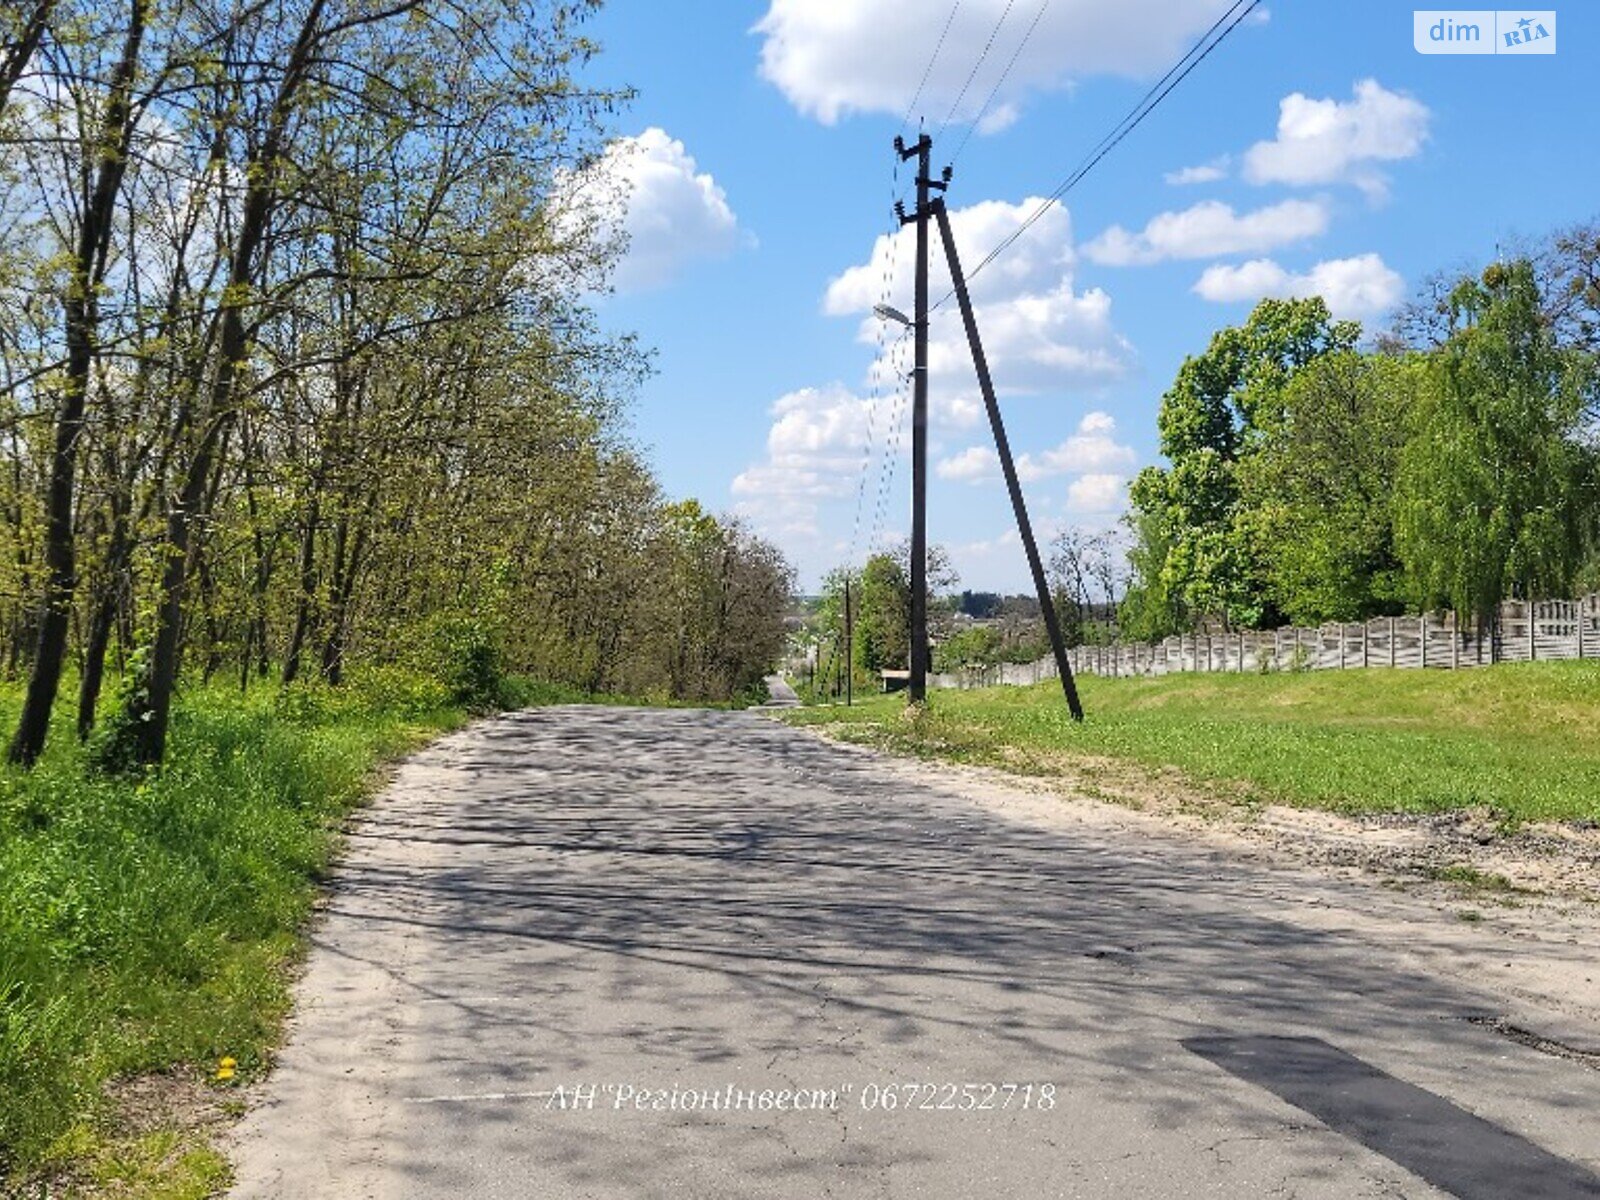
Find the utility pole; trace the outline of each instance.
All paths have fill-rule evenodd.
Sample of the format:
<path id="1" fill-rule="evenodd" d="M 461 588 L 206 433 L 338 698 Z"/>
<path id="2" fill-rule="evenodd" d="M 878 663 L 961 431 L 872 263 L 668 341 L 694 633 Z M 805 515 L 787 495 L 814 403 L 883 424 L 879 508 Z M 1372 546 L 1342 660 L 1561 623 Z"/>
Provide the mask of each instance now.
<path id="1" fill-rule="evenodd" d="M 1036 543 L 1024 502 L 970 298 L 944 202 L 942 196 L 931 204 L 932 211 L 938 223 L 952 281 L 965 326 L 971 352 L 1021 539 L 1024 545 L 1065 696 L 1073 719 L 1081 722 L 1084 716 Z"/>
<path id="2" fill-rule="evenodd" d="M 1083 720 L 1084 715 L 1018 479 L 943 198 L 930 200 L 930 191 L 946 192 L 953 172 L 947 166 L 937 181 L 930 176 L 931 139 L 924 133 L 911 148 L 898 136 L 893 144 L 902 161 L 917 158 L 917 201 L 915 214 L 907 217 L 902 204 L 895 204 L 901 225 L 916 223 L 915 306 L 911 324 L 915 338 L 915 364 L 913 370 L 912 513 L 909 699 L 914 704 L 926 700 L 926 674 L 929 663 L 926 604 L 926 466 L 928 410 L 928 220 L 937 220 L 995 442 L 1070 713 L 1075 721 Z M 879 316 L 905 323 L 904 316 L 885 306 L 878 306 Z"/>
<path id="3" fill-rule="evenodd" d="M 928 222 L 930 215 L 929 196 L 931 188 L 945 189 L 947 182 L 930 179 L 931 138 L 923 132 L 914 146 L 907 147 L 902 137 L 895 137 L 895 148 L 902 161 L 917 158 L 916 211 L 911 217 L 900 212 L 901 224 L 916 223 L 912 453 L 912 518 L 910 580 L 911 597 L 909 665 L 909 701 L 916 704 L 925 701 L 928 654 L 926 597 L 926 529 L 928 401 Z"/>
<path id="4" fill-rule="evenodd" d="M 846 675 L 846 697 L 847 707 L 853 706 L 853 634 L 851 600 L 851 587 L 849 575 L 846 574 L 844 584 L 844 616 Z"/>

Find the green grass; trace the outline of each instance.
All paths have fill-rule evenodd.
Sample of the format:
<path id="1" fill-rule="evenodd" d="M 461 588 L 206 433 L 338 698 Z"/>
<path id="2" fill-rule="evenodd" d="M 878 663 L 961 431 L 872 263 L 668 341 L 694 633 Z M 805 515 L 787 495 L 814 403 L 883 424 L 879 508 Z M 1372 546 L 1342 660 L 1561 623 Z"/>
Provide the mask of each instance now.
<path id="1" fill-rule="evenodd" d="M 1417 813 L 1488 807 L 1507 821 L 1600 819 L 1600 662 L 1519 664 L 1450 672 L 1370 670 L 1262 675 L 1192 674 L 1143 679 L 1083 678 L 1079 683 L 1088 720 L 1076 727 L 1066 712 L 1059 685 L 932 693 L 926 710 L 916 721 L 906 719 L 904 697 L 874 697 L 850 711 L 840 707 L 805 709 L 790 715 L 797 723 L 833 725 L 843 735 L 900 751 L 1048 774 L 1064 772 L 1087 758 L 1102 756 L 1152 767 L 1173 766 L 1190 778 L 1247 799 L 1350 812 L 1395 811 Z"/>
<path id="2" fill-rule="evenodd" d="M 58 1142 L 94 1119 L 104 1081 L 112 1077 L 232 1055 L 246 1076 L 265 1061 L 288 1003 L 286 967 L 329 859 L 339 820 L 363 795 L 375 765 L 462 719 L 439 686 L 390 672 L 342 691 L 258 688 L 246 699 L 227 686 L 186 691 L 174 712 L 171 762 L 158 776 L 117 778 L 93 774 L 66 724 L 53 730 L 47 754 L 33 772 L 0 771 L 0 1129 L 0 1178 L 58 1156 Z M 18 688 L 0 697 L 0 727 L 15 723 Z"/>
<path id="3" fill-rule="evenodd" d="M 215 1190 L 219 1160 L 200 1139 L 169 1129 L 132 1137 L 117 1129 L 103 1092 L 107 1080 L 189 1064 L 208 1077 L 222 1055 L 237 1059 L 240 1082 L 261 1071 L 278 1037 L 302 929 L 336 847 L 339 824 L 378 778 L 374 768 L 465 719 L 442 685 L 400 670 L 356 673 L 344 689 L 258 686 L 245 698 L 232 686 L 187 689 L 174 710 L 169 762 L 159 774 L 128 779 L 95 774 L 68 726 L 71 704 L 64 701 L 45 756 L 32 772 L 0 767 L 0 1194 L 39 1172 L 123 1196 L 201 1196 Z M 507 682 L 507 699 L 520 707 L 596 699 L 567 688 L 516 678 Z M 20 706 L 20 684 L 0 688 L 0 728 L 10 731 Z"/>

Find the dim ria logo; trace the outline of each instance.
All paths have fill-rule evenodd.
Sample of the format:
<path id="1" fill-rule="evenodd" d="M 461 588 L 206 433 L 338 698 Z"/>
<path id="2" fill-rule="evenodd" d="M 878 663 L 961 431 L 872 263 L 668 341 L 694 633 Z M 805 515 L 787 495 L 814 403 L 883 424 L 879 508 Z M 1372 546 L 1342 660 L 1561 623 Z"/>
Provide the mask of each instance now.
<path id="1" fill-rule="evenodd" d="M 1422 54 L 1554 54 L 1556 50 L 1556 11 L 1550 10 L 1415 10 L 1414 15 L 1414 46 Z"/>

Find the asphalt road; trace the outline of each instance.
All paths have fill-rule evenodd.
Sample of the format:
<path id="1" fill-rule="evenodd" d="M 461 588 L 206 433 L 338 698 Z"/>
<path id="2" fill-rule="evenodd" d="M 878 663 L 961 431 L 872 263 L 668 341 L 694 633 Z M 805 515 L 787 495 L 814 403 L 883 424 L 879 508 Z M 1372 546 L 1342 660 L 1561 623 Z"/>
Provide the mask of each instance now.
<path id="1" fill-rule="evenodd" d="M 887 765 L 751 713 L 559 708 L 508 716 L 450 736 L 410 762 L 358 830 L 319 929 L 282 1061 L 233 1143 L 240 1197 L 348 1198 L 919 1197 L 1600 1197 L 1600 1069 L 1512 1041 L 1479 1022 L 1496 1014 L 1498 998 L 1417 968 L 1404 949 L 1326 920 L 1326 905 L 1360 908 L 1367 883 L 1291 872 L 1167 840 L 1036 828 L 975 808 L 941 770 Z"/>

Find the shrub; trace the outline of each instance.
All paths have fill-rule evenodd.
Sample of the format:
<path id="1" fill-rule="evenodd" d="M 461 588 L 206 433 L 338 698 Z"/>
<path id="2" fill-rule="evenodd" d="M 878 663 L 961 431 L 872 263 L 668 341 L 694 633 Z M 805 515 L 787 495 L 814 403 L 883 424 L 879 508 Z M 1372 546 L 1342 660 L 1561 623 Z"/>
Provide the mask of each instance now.
<path id="1" fill-rule="evenodd" d="M 495 636 L 481 621 L 471 618 L 449 616 L 434 624 L 430 642 L 432 672 L 447 688 L 452 701 L 474 711 L 487 711 L 502 707 L 507 699 L 507 678 L 503 655 Z"/>

